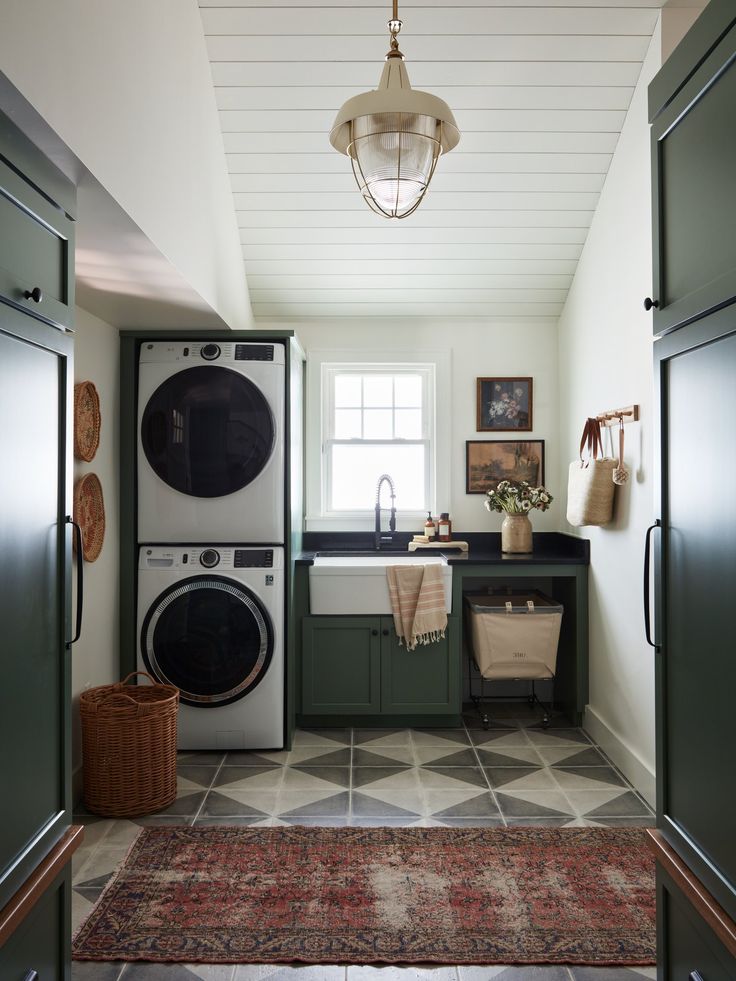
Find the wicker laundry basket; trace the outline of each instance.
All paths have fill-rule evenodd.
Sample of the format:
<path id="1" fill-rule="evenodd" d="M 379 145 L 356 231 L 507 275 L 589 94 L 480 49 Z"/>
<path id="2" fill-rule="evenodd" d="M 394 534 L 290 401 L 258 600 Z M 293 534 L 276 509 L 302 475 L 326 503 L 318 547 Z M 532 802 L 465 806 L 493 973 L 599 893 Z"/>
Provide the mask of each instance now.
<path id="1" fill-rule="evenodd" d="M 85 805 L 90 812 L 105 816 L 124 817 L 151 813 L 166 807 L 176 799 L 176 753 L 179 692 L 176 687 L 160 684 L 144 672 L 133 672 L 120 683 L 96 687 L 82 693 L 80 699 L 83 757 L 83 792 Z M 127 685 L 137 674 L 148 678 L 151 685 Z"/>

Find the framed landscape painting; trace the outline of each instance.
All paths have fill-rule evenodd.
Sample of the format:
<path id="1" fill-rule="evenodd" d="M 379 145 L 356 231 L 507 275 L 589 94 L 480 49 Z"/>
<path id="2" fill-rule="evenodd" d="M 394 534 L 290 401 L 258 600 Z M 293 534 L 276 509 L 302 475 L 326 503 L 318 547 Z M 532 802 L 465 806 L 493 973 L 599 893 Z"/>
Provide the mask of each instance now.
<path id="1" fill-rule="evenodd" d="M 531 431 L 533 427 L 532 420 L 532 399 L 533 379 L 529 377 L 485 377 L 477 379 L 477 424 L 476 428 L 477 432 Z"/>
<path id="2" fill-rule="evenodd" d="M 482 494 L 489 490 L 495 489 L 501 480 L 526 481 L 533 486 L 544 484 L 544 440 L 521 441 L 515 440 L 479 440 L 466 442 L 466 494 Z"/>

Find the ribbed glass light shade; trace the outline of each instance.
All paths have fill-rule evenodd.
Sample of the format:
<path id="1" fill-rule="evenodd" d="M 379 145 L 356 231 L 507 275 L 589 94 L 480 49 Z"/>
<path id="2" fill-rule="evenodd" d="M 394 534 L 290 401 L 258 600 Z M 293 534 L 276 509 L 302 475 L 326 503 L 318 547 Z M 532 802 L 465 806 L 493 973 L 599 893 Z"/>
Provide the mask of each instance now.
<path id="1" fill-rule="evenodd" d="M 356 117 L 351 124 L 351 138 L 347 150 L 359 188 L 369 206 L 378 213 L 391 218 L 403 218 L 412 213 L 419 205 L 429 184 L 438 158 L 441 152 L 440 125 L 436 117 L 412 113 L 389 112 Z"/>

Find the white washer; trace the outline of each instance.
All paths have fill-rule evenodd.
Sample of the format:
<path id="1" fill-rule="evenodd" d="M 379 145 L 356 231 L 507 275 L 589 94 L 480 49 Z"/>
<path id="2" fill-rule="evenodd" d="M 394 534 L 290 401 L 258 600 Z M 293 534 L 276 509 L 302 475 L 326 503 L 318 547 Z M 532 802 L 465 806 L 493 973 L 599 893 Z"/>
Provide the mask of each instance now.
<path id="1" fill-rule="evenodd" d="M 231 546 L 144 546 L 140 547 L 138 579 L 138 668 L 180 689 L 178 744 L 180 749 L 278 749 L 284 745 L 284 549 Z"/>
<path id="2" fill-rule="evenodd" d="M 138 383 L 138 542 L 223 542 L 284 543 L 285 477 L 284 470 L 285 348 L 281 344 L 202 341 L 194 339 L 171 342 L 144 342 L 140 349 Z"/>

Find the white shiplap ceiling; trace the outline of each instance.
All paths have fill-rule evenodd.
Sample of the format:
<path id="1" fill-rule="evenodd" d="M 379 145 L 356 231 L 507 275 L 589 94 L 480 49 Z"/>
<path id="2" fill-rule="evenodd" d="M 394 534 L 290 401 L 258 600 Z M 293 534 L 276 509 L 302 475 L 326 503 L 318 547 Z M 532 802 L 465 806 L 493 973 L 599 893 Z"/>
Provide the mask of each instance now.
<path id="1" fill-rule="evenodd" d="M 390 221 L 370 213 L 355 185 L 348 159 L 331 149 L 327 137 L 337 110 L 347 98 L 377 86 L 388 42 L 389 3 L 335 0 L 332 6 L 312 0 L 199 0 L 212 70 L 254 314 L 259 320 L 381 316 L 429 316 L 503 318 L 556 317 L 562 309 L 663 0 L 462 0 L 461 4 L 411 0 L 400 3 L 401 43 L 412 84 L 444 98 L 453 109 L 462 134 L 459 146 L 439 162 L 430 190 L 416 214 L 403 221 Z"/>

